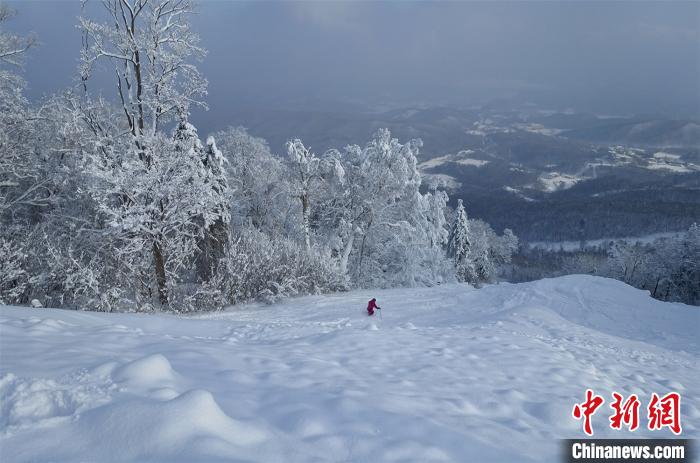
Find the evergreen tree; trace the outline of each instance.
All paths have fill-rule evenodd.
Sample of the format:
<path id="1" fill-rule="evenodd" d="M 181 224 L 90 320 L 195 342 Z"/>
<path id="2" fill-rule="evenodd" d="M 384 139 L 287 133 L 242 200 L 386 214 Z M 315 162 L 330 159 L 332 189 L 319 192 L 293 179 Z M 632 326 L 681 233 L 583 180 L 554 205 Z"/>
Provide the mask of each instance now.
<path id="1" fill-rule="evenodd" d="M 173 137 L 176 152 L 192 158 L 193 162 L 200 161 L 199 175 L 193 175 L 192 179 L 203 183 L 203 189 L 206 194 L 202 199 L 206 201 L 206 207 L 196 221 L 202 229 L 200 233 L 202 237 L 198 245 L 199 251 L 197 258 L 198 275 L 201 280 L 206 281 L 210 279 L 217 266 L 219 260 L 225 255 L 225 247 L 229 240 L 229 233 L 230 211 L 228 196 L 228 185 L 223 166 L 224 158 L 213 137 L 207 138 L 207 147 L 203 146 L 199 138 L 196 127 L 187 121 L 186 113 L 182 112 L 181 120 L 174 132 Z"/>
<path id="2" fill-rule="evenodd" d="M 469 281 L 474 273 L 474 267 L 470 257 L 471 246 L 469 224 L 466 212 L 464 208 L 462 199 L 458 199 L 458 205 L 455 218 L 450 231 L 447 248 L 448 256 L 453 259 L 455 266 L 457 278 L 461 281 Z"/>
<path id="3" fill-rule="evenodd" d="M 491 253 L 492 250 L 487 235 L 484 233 L 479 236 L 471 250 L 471 257 L 469 260 L 469 270 L 473 269 L 474 275 L 467 280 L 478 285 L 483 282 L 490 282 L 496 277 L 496 270 Z"/>

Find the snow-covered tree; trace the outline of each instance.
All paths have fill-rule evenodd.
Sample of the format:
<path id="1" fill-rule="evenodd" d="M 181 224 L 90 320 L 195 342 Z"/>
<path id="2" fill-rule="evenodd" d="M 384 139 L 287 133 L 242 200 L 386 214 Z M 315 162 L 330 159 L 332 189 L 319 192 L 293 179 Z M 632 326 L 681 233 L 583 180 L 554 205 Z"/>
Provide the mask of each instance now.
<path id="1" fill-rule="evenodd" d="M 448 256 L 453 260 L 456 271 L 456 275 L 459 280 L 477 285 L 486 282 L 492 282 L 502 273 L 505 266 L 511 262 L 511 258 L 518 248 L 518 239 L 510 229 L 505 229 L 502 236 L 498 236 L 485 221 L 468 219 L 462 200 L 458 200 L 458 204 L 450 230 L 447 251 Z"/>
<path id="2" fill-rule="evenodd" d="M 228 255 L 219 275 L 226 300 L 231 303 L 260 299 L 270 303 L 284 297 L 306 294 L 315 294 L 332 291 L 339 291 L 347 289 L 347 278 L 339 270 L 336 263 L 327 254 L 326 250 L 315 245 L 309 252 L 305 246 L 292 239 L 279 237 L 272 239 L 266 234 L 254 228 L 247 228 L 234 238 L 227 251 Z"/>
<path id="3" fill-rule="evenodd" d="M 417 168 L 416 155 L 423 142 L 414 139 L 402 145 L 386 128 L 378 131 L 364 147 L 349 145 L 343 151 L 331 150 L 322 157 L 321 164 L 327 190 L 314 213 L 319 219 L 317 233 L 324 236 L 338 259 L 343 272 L 347 272 L 355 283 L 361 286 L 387 286 L 425 283 L 432 270 L 426 268 L 435 256 L 442 254 L 440 241 L 444 239 L 441 228 L 445 226 L 438 210 L 444 203 L 444 195 L 430 193 L 426 196 L 420 193 L 421 178 Z"/>
<path id="4" fill-rule="evenodd" d="M 497 235 L 488 223 L 481 220 L 470 220 L 470 228 L 472 240 L 471 245 L 471 259 L 473 262 L 475 274 L 475 279 L 474 283 L 492 282 L 496 280 L 503 271 L 506 265 L 510 263 L 512 254 L 516 252 L 518 248 L 518 239 L 510 229 L 505 229 L 502 236 Z"/>
<path id="5" fill-rule="evenodd" d="M 648 250 L 640 246 L 630 245 L 624 242 L 617 242 L 612 245 L 608 252 L 609 260 L 609 264 L 614 273 L 615 277 L 620 280 L 632 285 L 637 285 L 641 283 L 640 279 L 643 279 L 642 270 L 645 266 L 650 254 Z"/>
<path id="6" fill-rule="evenodd" d="M 176 152 L 192 158 L 201 162 L 201 176 L 193 180 L 204 183 L 201 187 L 205 194 L 206 207 L 198 220 L 199 225 L 203 228 L 203 237 L 199 243 L 198 272 L 201 279 L 206 280 L 210 278 L 216 267 L 218 262 L 224 255 L 224 249 L 229 240 L 228 229 L 230 219 L 229 190 L 227 179 L 224 170 L 224 158 L 222 153 L 217 147 L 214 137 L 208 137 L 206 148 L 202 143 L 195 128 L 183 114 L 173 134 L 174 148 Z"/>
<path id="7" fill-rule="evenodd" d="M 674 237 L 659 238 L 650 243 L 638 243 L 612 242 L 608 251 L 607 264 L 601 269 L 600 274 L 618 279 L 636 287 L 648 290 L 652 296 L 661 300 L 678 301 L 696 305 L 700 303 L 700 227 L 694 223 L 686 232 Z"/>
<path id="8" fill-rule="evenodd" d="M 287 165 L 283 163 L 281 158 L 272 154 L 266 140 L 250 135 L 243 127 L 231 127 L 215 134 L 218 145 L 227 161 L 224 165 L 231 191 L 231 217 L 233 228 L 238 229 L 245 227 L 258 229 L 275 238 L 286 235 L 296 237 L 300 228 L 295 212 L 299 202 L 297 198 L 291 198 L 289 173 Z"/>
<path id="9" fill-rule="evenodd" d="M 193 104 L 205 106 L 201 99 L 206 93 L 207 83 L 191 60 L 203 58 L 206 52 L 199 44 L 199 38 L 190 28 L 188 18 L 194 14 L 193 3 L 189 0 L 104 0 L 102 4 L 109 20 L 101 22 L 85 17 L 79 18 L 84 37 L 84 48 L 81 54 L 81 77 L 86 88 L 97 63 L 107 59 L 114 65 L 117 93 L 129 130 L 137 144 L 143 143 L 140 137 L 153 136 L 180 113 Z"/>
<path id="10" fill-rule="evenodd" d="M 519 244 L 518 238 L 511 229 L 506 228 L 503 232 L 503 235 L 499 236 L 493 233 L 491 241 L 491 252 L 492 258 L 497 265 L 511 264 L 512 256 L 518 250 Z"/>
<path id="11" fill-rule="evenodd" d="M 449 198 L 446 192 L 442 190 L 435 189 L 423 195 L 422 194 L 425 205 L 425 225 L 428 241 L 431 247 L 444 247 L 449 241 L 450 233 L 446 216 L 447 205 Z"/>
<path id="12" fill-rule="evenodd" d="M 199 244 L 213 241 L 224 242 L 225 227 L 228 223 L 227 193 L 218 153 L 212 145 L 206 153 L 193 127 L 182 119 L 175 131 L 174 140 L 169 140 L 162 132 L 164 124 L 179 115 L 184 118 L 192 104 L 204 105 L 200 99 L 206 92 L 206 82 L 192 62 L 206 53 L 198 44 L 198 37 L 190 29 L 188 18 L 194 13 L 190 0 L 108 0 L 102 3 L 109 19 L 103 23 L 83 16 L 80 21 L 84 36 L 84 48 L 81 55 L 81 76 L 88 104 L 90 78 L 98 62 L 107 61 L 114 65 L 117 94 L 122 111 L 126 137 L 119 133 L 110 133 L 108 149 L 101 143 L 87 155 L 87 169 L 96 180 L 93 196 L 111 232 L 116 233 L 121 244 L 120 251 L 131 260 L 150 252 L 160 305 L 167 306 L 169 302 L 168 292 L 178 271 L 193 258 Z"/>
<path id="13" fill-rule="evenodd" d="M 30 149 L 33 135 L 35 131 L 34 116 L 23 93 L 25 82 L 18 73 L 22 68 L 25 53 L 35 42 L 35 37 L 21 37 L 5 31 L 3 25 L 15 15 L 15 11 L 5 4 L 0 4 L 0 216 L 14 206 L 40 206 L 45 204 L 47 195 L 44 182 L 37 175 Z"/>
<path id="14" fill-rule="evenodd" d="M 691 304 L 700 304 L 700 227 L 694 223 L 686 232 L 677 237 L 663 238 L 658 239 L 649 245 L 642 245 L 628 246 L 627 255 L 645 254 L 645 259 L 637 266 L 637 277 L 629 283 L 637 287 L 641 287 L 649 290 L 653 297 L 664 300 L 679 301 Z M 609 262 L 618 267 L 618 261 L 613 253 Z"/>
<path id="15" fill-rule="evenodd" d="M 91 153 L 86 168 L 95 181 L 91 192 L 106 226 L 106 231 L 115 243 L 120 259 L 135 271 L 147 275 L 149 266 L 153 265 L 157 293 L 161 304 L 166 307 L 169 303 L 168 292 L 197 256 L 198 251 L 211 225 L 222 219 L 222 211 L 217 207 L 218 199 L 212 192 L 212 173 L 202 164 L 202 158 L 193 154 L 192 149 L 182 150 L 182 144 L 160 134 L 149 139 L 146 153 L 150 160 L 147 168 L 132 149 L 128 156 L 120 158 L 117 166 L 105 165 L 101 152 Z M 153 258 L 152 265 L 147 257 L 149 252 Z M 151 286 L 145 281 L 145 289 Z M 116 156 L 110 149 L 109 154 Z"/>
<path id="16" fill-rule="evenodd" d="M 215 219 L 206 229 L 208 242 L 206 245 L 208 250 L 206 254 L 215 260 L 222 257 L 224 249 L 229 237 L 230 209 L 230 190 L 224 166 L 226 160 L 221 151 L 217 146 L 214 136 L 209 136 L 206 141 L 206 145 L 202 161 L 207 172 L 207 178 L 206 182 L 209 186 L 212 199 L 212 213 Z"/>
<path id="17" fill-rule="evenodd" d="M 0 34 L 0 62 L 18 67 L 23 64 L 24 53 L 37 42 L 35 36 L 24 37 L 18 36 L 3 30 Z M 0 26 L 10 19 L 17 13 L 6 4 L 0 4 Z"/>
<path id="18" fill-rule="evenodd" d="M 287 142 L 286 146 L 289 159 L 292 165 L 292 175 L 294 179 L 293 187 L 295 196 L 299 198 L 301 205 L 301 223 L 303 234 L 304 243 L 308 251 L 311 246 L 311 232 L 310 228 L 311 202 L 311 192 L 315 185 L 321 178 L 320 166 L 322 161 L 311 150 L 304 146 L 303 142 L 299 139 L 294 139 Z"/>
<path id="19" fill-rule="evenodd" d="M 700 225 L 694 223 L 684 235 L 681 242 L 680 250 L 679 268 L 675 279 L 678 290 L 678 299 L 691 304 L 700 305 Z"/>
<path id="20" fill-rule="evenodd" d="M 411 243 L 411 249 L 407 254 L 405 274 L 410 278 L 403 282 L 412 285 L 432 285 L 455 280 L 455 269 L 452 260 L 447 257 L 445 249 L 449 236 L 448 223 L 446 217 L 447 205 L 449 198 L 445 191 L 434 189 L 423 194 L 416 192 L 416 203 L 418 207 L 412 209 L 411 221 L 416 224 L 411 237 L 407 242 Z"/>
<path id="21" fill-rule="evenodd" d="M 433 187 L 425 191 L 416 161 L 422 141 L 399 142 L 387 129 L 378 130 L 365 145 L 352 145 L 317 156 L 297 138 L 287 143 L 287 161 L 271 153 L 267 143 L 239 128 L 230 128 L 203 142 L 188 115 L 193 104 L 202 106 L 207 84 L 193 63 L 205 54 L 187 21 L 193 12 L 191 0 L 104 0 L 93 10 L 93 3 L 85 2 L 79 86 L 32 106 L 23 98 L 23 81 L 16 73 L 22 54 L 34 42 L 0 31 L 0 295 L 3 302 L 26 303 L 37 297 L 46 306 L 82 307 L 100 310 L 189 310 L 259 298 L 270 301 L 285 296 L 345 289 L 349 285 L 368 286 L 427 285 L 454 280 L 454 266 L 444 251 L 448 244 L 447 194 Z M 505 235 L 500 242 L 490 228 L 477 228 L 483 240 L 465 246 L 473 264 L 483 257 L 492 269 L 485 268 L 473 279 L 493 279 L 499 264 L 510 259 L 511 242 Z M 105 70 L 113 71 L 115 98 L 102 97 L 96 76 Z M 12 14 L 0 4 L 0 24 Z M 467 231 L 476 227 L 463 216 Z"/>
<path id="22" fill-rule="evenodd" d="M 10 304 L 20 302 L 20 298 L 27 288 L 29 276 L 24 267 L 24 263 L 26 256 L 23 252 L 21 246 L 17 243 L 11 242 L 0 235 L 0 304 Z"/>
<path id="23" fill-rule="evenodd" d="M 469 223 L 462 199 L 458 199 L 458 203 L 454 220 L 450 228 L 447 249 L 448 256 L 453 259 L 456 271 L 457 278 L 461 281 L 469 281 L 473 279 L 475 271 L 474 264 L 472 258 Z"/>
<path id="24" fill-rule="evenodd" d="M 488 237 L 484 232 L 475 234 L 474 245 L 470 251 L 473 270 L 474 273 L 472 282 L 478 285 L 483 282 L 490 282 L 495 278 L 496 272 L 495 262 L 491 258 Z"/>
<path id="25" fill-rule="evenodd" d="M 30 106 L 24 95 L 25 81 L 20 75 L 25 53 L 35 42 L 34 37 L 21 37 L 10 33 L 3 27 L 16 13 L 4 3 L 0 3 L 0 299 L 6 303 L 26 303 L 31 283 L 36 281 L 29 264 L 28 254 L 32 250 L 31 233 L 43 210 L 50 202 L 51 192 L 42 157 L 50 149 L 39 144 L 42 134 L 36 110 Z"/>

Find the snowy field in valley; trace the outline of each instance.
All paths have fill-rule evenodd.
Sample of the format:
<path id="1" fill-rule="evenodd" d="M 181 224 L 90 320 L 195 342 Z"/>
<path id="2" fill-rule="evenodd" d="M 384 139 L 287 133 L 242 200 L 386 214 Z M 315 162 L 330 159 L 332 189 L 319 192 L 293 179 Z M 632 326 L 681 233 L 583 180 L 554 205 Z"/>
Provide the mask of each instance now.
<path id="1" fill-rule="evenodd" d="M 650 244 L 659 239 L 676 239 L 683 236 L 684 232 L 662 232 L 643 236 L 631 237 L 614 237 L 590 240 L 584 240 L 584 249 L 588 249 L 609 246 L 610 242 L 618 243 L 622 243 L 646 245 Z M 524 243 L 531 249 L 540 249 L 552 251 L 557 251 L 562 250 L 570 252 L 581 250 L 581 240 L 576 241 L 572 240 L 570 241 L 534 241 Z"/>
<path id="2" fill-rule="evenodd" d="M 596 437 L 631 437 L 628 433 L 608 429 L 610 392 L 638 393 L 642 402 L 642 428 L 646 423 L 644 409 L 652 392 L 663 394 L 674 389 L 682 394 L 683 437 L 700 438 L 699 308 L 660 302 L 618 281 L 584 276 L 571 276 L 516 285 L 502 284 L 476 290 L 464 285 L 354 292 L 294 299 L 273 306 L 251 305 L 189 318 L 164 315 L 114 314 L 4 307 L 0 309 L 0 460 L 4 462 L 81 461 L 244 461 L 277 462 L 349 461 L 361 462 L 434 461 L 557 461 L 560 438 L 582 437 L 581 424 L 571 417 L 572 404 L 583 401 L 586 387 L 606 397 L 606 405 L 592 420 Z M 362 311 L 373 295 L 383 308 L 383 319 L 369 319 Z M 633 437 L 670 437 L 670 432 L 638 430 Z"/>

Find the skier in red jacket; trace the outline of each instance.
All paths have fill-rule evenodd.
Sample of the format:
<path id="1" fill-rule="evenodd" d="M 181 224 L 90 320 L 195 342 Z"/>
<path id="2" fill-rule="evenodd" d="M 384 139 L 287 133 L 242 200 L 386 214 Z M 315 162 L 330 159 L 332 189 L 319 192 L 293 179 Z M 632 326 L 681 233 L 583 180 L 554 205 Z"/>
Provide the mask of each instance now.
<path id="1" fill-rule="evenodd" d="M 376 300 L 377 299 L 373 298 L 368 302 L 367 310 L 368 316 L 373 316 L 374 314 L 374 310 L 377 309 L 377 310 L 381 310 L 381 308 L 376 304 Z"/>

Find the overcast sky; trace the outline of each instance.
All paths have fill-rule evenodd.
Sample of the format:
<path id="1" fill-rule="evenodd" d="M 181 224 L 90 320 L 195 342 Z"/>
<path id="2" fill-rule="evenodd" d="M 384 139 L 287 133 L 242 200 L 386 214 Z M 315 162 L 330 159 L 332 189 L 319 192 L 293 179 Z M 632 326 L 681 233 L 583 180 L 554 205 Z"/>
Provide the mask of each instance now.
<path id="1" fill-rule="evenodd" d="M 532 101 L 544 106 L 568 107 L 605 113 L 661 113 L 696 117 L 700 109 L 700 2 L 602 2 L 588 1 L 544 2 L 260 2 L 201 1 L 193 24 L 209 54 L 200 67 L 210 82 L 210 117 L 224 117 L 238 106 L 327 105 L 351 102 L 363 104 L 388 103 L 406 105 L 418 103 L 466 105 L 482 103 L 492 98 L 517 96 L 518 101 Z M 15 32 L 36 32 L 42 45 L 31 52 L 25 72 L 32 98 L 69 86 L 75 74 L 80 43 L 75 17 L 80 13 L 80 1 L 10 1 L 19 14 L 8 26 Z M 91 0 L 95 9 L 100 1 Z"/>

